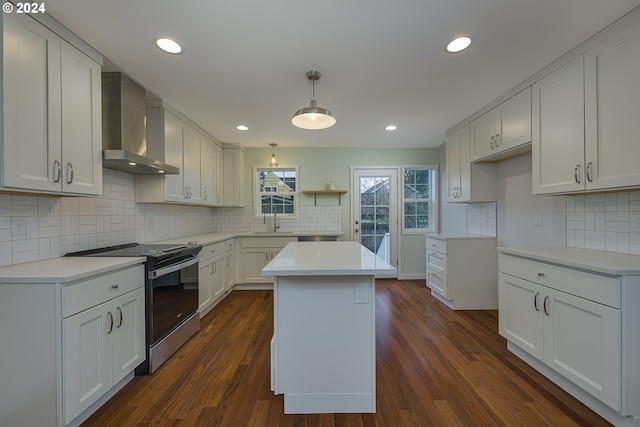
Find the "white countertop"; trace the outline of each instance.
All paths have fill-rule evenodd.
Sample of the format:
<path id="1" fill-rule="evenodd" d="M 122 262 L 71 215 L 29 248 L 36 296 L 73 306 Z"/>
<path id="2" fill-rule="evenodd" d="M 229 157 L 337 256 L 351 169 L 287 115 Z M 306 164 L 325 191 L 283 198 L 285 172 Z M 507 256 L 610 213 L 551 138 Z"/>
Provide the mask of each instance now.
<path id="1" fill-rule="evenodd" d="M 169 240 L 154 242 L 152 243 L 168 243 L 183 244 L 194 241 L 204 246 L 237 237 L 293 237 L 297 238 L 299 236 L 343 236 L 344 232 L 288 232 L 284 231 L 268 232 L 246 232 L 224 233 L 216 232 L 182 237 Z"/>
<path id="2" fill-rule="evenodd" d="M 496 239 L 496 236 L 490 236 L 474 234 L 451 234 L 431 233 L 427 233 L 426 236 L 428 238 L 433 238 L 439 240 L 445 240 L 466 239 Z"/>
<path id="3" fill-rule="evenodd" d="M 640 275 L 640 256 L 577 248 L 567 247 L 498 247 L 498 252 L 532 259 L 603 274 L 619 276 L 628 275 Z"/>
<path id="4" fill-rule="evenodd" d="M 261 274 L 271 276 L 301 276 L 324 275 L 362 275 L 391 274 L 395 273 L 396 269 L 357 242 L 349 241 L 337 242 L 296 242 L 290 243 L 270 262 L 263 269 Z"/>
<path id="5" fill-rule="evenodd" d="M 146 261 L 146 257 L 60 257 L 50 259 L 12 265 L 0 268 L 0 284 L 33 283 L 68 283 L 133 265 L 141 264 Z"/>

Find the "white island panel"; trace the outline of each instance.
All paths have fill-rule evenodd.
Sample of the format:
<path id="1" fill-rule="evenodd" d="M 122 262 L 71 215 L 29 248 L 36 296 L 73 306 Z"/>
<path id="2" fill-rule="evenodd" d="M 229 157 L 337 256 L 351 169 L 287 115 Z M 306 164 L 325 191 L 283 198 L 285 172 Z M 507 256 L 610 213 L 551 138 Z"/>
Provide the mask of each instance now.
<path id="1" fill-rule="evenodd" d="M 285 413 L 358 413 L 375 412 L 375 275 L 394 273 L 396 269 L 355 242 L 303 242 L 291 243 L 262 270 L 262 274 L 275 276 L 274 289 L 274 335 L 272 347 L 272 384 L 276 394 L 284 394 Z"/>

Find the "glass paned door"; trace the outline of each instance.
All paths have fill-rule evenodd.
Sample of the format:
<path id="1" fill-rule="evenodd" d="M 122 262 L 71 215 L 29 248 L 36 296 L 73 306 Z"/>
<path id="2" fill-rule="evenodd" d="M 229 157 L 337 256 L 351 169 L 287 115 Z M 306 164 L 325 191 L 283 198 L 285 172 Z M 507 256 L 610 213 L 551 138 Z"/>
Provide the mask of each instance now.
<path id="1" fill-rule="evenodd" d="M 353 225 L 352 231 L 353 239 L 358 241 L 364 246 L 391 264 L 396 265 L 397 234 L 396 230 L 397 226 L 396 216 L 397 212 L 397 169 L 389 169 L 369 170 L 365 169 L 353 169 L 352 207 Z"/>

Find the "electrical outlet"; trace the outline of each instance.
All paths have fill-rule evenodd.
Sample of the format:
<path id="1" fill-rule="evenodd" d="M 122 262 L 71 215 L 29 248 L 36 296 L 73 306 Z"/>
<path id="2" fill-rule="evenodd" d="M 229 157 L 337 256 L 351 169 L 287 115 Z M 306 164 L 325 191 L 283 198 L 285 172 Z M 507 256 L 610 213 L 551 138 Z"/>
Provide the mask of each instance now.
<path id="1" fill-rule="evenodd" d="M 15 218 L 13 222 L 13 234 L 16 235 L 21 235 L 25 233 L 25 222 L 23 218 Z"/>
<path id="2" fill-rule="evenodd" d="M 368 304 L 369 302 L 369 285 L 366 283 L 356 283 L 355 286 L 355 303 L 358 304 Z"/>

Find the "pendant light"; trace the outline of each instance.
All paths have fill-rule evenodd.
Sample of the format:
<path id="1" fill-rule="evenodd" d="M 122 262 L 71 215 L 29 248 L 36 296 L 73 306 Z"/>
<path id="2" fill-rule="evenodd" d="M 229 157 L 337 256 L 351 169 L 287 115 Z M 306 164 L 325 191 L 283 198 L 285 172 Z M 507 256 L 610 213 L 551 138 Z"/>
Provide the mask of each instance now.
<path id="1" fill-rule="evenodd" d="M 312 82 L 312 99 L 309 107 L 302 108 L 295 113 L 291 121 L 294 126 L 304 129 L 311 130 L 316 130 L 328 128 L 336 124 L 336 120 L 329 110 L 316 105 L 315 94 L 315 82 L 320 79 L 321 73 L 317 71 L 308 71 L 306 74 L 307 79 Z"/>
<path id="2" fill-rule="evenodd" d="M 272 157 L 269 166 L 275 168 L 279 167 L 278 166 L 277 160 L 275 154 L 275 147 L 278 145 L 274 143 L 272 143 L 268 144 L 272 147 Z"/>

